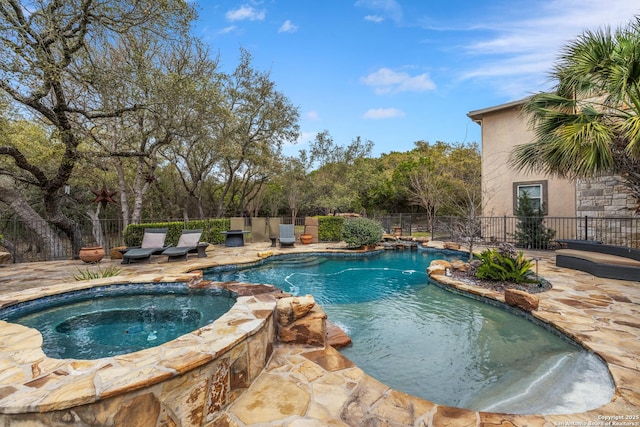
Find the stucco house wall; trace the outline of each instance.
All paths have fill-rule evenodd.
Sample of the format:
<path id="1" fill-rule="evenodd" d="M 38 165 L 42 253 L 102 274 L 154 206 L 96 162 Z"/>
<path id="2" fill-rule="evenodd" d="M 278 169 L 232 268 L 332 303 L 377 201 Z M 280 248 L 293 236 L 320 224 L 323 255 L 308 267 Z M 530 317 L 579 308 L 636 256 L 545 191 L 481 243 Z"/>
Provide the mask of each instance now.
<path id="1" fill-rule="evenodd" d="M 467 115 L 482 128 L 482 180 L 483 202 L 483 216 L 513 216 L 517 198 L 515 189 L 518 185 L 539 184 L 544 188 L 543 195 L 543 201 L 546 215 L 552 217 L 576 217 L 576 187 L 575 183 L 566 179 L 556 178 L 541 174 L 524 173 L 516 171 L 509 166 L 508 162 L 510 154 L 514 146 L 532 141 L 533 135 L 528 128 L 528 120 L 523 114 L 521 109 L 526 99 L 470 112 Z"/>

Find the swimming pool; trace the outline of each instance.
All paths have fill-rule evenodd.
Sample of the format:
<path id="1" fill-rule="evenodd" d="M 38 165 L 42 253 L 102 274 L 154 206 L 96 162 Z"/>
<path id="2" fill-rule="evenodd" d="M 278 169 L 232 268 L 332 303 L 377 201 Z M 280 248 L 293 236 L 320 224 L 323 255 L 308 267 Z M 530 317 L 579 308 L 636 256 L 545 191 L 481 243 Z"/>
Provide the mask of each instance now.
<path id="1" fill-rule="evenodd" d="M 89 360 L 129 353 L 163 344 L 211 323 L 228 311 L 237 300 L 230 292 L 218 290 L 189 288 L 186 283 L 148 283 L 142 284 L 112 285 L 54 295 L 0 310 L 0 319 L 28 326 L 39 330 L 43 338 L 43 351 L 47 356 L 60 359 L 72 358 Z"/>
<path id="2" fill-rule="evenodd" d="M 330 320 L 342 326 L 352 338 L 354 345 L 341 351 L 366 372 L 393 388 L 437 403 L 483 411 L 518 413 L 567 413 L 582 412 L 599 406 L 609 401 L 613 395 L 613 384 L 606 367 L 599 358 L 553 333 L 505 310 L 448 292 L 429 282 L 425 270 L 433 258 L 454 258 L 452 252 L 412 251 L 388 251 L 375 256 L 361 257 L 311 256 L 278 258 L 257 267 L 229 272 L 205 272 L 207 279 L 219 281 L 235 280 L 253 283 L 270 283 L 295 294 L 312 294 L 325 310 Z"/>

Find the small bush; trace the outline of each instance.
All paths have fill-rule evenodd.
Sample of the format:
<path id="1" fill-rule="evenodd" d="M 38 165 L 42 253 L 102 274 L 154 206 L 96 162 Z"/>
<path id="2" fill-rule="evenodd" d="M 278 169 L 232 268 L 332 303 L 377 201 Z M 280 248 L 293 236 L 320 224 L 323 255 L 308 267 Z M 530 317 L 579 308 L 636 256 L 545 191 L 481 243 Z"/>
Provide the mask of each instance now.
<path id="1" fill-rule="evenodd" d="M 476 276 L 481 279 L 519 283 L 532 282 L 529 277 L 532 272 L 531 269 L 533 262 L 524 258 L 524 254 L 520 252 L 515 255 L 506 251 L 502 251 L 495 249 L 487 249 L 481 253 L 479 257 L 482 263 L 478 268 L 476 272 Z"/>
<path id="2" fill-rule="evenodd" d="M 342 238 L 346 243 L 348 248 L 358 248 L 365 245 L 372 245 L 380 242 L 383 234 L 383 230 L 379 222 L 365 218 L 354 218 L 352 219 L 346 219 L 343 224 L 342 233 Z"/>

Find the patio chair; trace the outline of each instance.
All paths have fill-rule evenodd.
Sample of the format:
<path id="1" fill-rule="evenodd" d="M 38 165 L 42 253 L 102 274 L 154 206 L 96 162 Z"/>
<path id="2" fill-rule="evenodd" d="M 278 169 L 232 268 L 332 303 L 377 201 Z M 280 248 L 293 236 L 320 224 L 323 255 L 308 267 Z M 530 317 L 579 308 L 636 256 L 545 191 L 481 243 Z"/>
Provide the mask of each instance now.
<path id="1" fill-rule="evenodd" d="M 206 256 L 205 250 L 209 243 L 199 243 L 203 230 L 201 229 L 193 229 L 191 230 L 183 230 L 181 235 L 175 247 L 170 247 L 164 250 L 161 255 L 168 255 L 168 261 L 183 260 L 188 260 L 188 253 L 198 251 L 198 257 Z"/>
<path id="2" fill-rule="evenodd" d="M 167 228 L 150 228 L 145 230 L 141 245 L 127 248 L 123 251 L 123 259 L 122 264 L 129 264 L 133 261 L 149 261 L 151 256 L 154 255 L 160 254 L 170 246 L 165 246 L 165 241 L 167 232 Z"/>
<path id="3" fill-rule="evenodd" d="M 294 224 L 279 224 L 279 238 L 280 246 L 294 246 L 295 241 Z"/>

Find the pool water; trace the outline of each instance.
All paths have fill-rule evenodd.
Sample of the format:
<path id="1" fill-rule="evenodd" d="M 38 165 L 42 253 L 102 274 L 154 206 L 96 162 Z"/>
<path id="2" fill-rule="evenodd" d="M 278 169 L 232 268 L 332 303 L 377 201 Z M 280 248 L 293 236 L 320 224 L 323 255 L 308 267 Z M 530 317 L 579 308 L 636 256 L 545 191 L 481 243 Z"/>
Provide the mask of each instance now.
<path id="1" fill-rule="evenodd" d="M 452 293 L 429 282 L 425 269 L 434 258 L 453 258 L 450 252 L 422 251 L 386 251 L 380 255 L 364 257 L 340 257 L 308 256 L 270 261 L 259 267 L 231 272 L 205 273 L 209 280 L 237 280 L 252 283 L 269 283 L 298 295 L 312 294 L 327 313 L 329 319 L 342 327 L 352 337 L 353 345 L 340 351 L 367 373 L 395 389 L 442 404 L 482 411 L 517 413 L 568 413 L 583 412 L 609 402 L 613 394 L 613 384 L 607 369 L 599 358 L 538 325 L 503 309 Z"/>
<path id="2" fill-rule="evenodd" d="M 232 307 L 236 299 L 233 295 L 225 291 L 198 289 L 190 289 L 184 284 L 155 284 L 147 284 L 105 287 L 49 297 L 38 303 L 25 305 L 0 312 L 1 319 L 38 329 L 43 337 L 43 350 L 46 355 L 53 358 L 94 359 L 128 353 L 160 345 L 211 323 L 224 314 Z"/>

